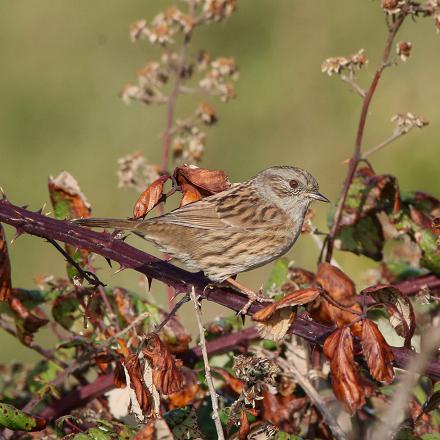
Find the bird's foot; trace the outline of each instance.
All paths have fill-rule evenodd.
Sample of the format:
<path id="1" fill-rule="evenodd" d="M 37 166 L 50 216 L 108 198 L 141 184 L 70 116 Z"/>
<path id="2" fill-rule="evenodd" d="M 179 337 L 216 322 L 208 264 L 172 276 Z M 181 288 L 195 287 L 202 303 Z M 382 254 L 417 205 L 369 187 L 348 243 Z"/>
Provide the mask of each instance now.
<path id="1" fill-rule="evenodd" d="M 258 293 L 239 283 L 235 280 L 229 277 L 226 281 L 238 291 L 242 293 L 248 297 L 248 301 L 245 305 L 237 314 L 244 317 L 247 313 L 249 309 L 254 302 L 265 303 L 269 303 L 273 302 L 273 299 L 266 297 L 263 293 L 262 289 L 259 290 Z"/>

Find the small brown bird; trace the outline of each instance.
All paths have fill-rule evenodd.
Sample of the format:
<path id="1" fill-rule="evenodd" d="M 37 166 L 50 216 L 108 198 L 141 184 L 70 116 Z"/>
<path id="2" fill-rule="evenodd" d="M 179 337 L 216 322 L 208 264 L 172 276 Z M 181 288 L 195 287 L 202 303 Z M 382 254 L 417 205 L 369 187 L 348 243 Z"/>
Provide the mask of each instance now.
<path id="1" fill-rule="evenodd" d="M 183 262 L 190 270 L 201 271 L 212 281 L 218 284 L 227 281 L 249 297 L 250 301 L 242 311 L 246 312 L 252 301 L 265 299 L 230 278 L 239 273 L 261 266 L 274 260 L 287 252 L 294 244 L 300 233 L 308 207 L 313 200 L 330 201 L 319 192 L 319 187 L 315 178 L 308 172 L 300 168 L 285 166 L 275 166 L 264 170 L 248 181 L 232 185 L 229 189 L 154 218 L 142 220 L 96 218 L 75 220 L 76 224 L 87 226 L 130 230 L 152 242 L 162 251 Z"/>

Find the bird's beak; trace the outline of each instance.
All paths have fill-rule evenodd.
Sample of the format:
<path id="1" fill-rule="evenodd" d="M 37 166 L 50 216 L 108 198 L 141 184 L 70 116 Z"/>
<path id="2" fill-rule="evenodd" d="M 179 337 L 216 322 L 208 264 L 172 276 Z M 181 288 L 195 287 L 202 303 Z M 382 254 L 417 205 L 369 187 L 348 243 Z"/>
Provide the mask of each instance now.
<path id="1" fill-rule="evenodd" d="M 326 202 L 330 202 L 330 200 L 326 197 L 320 193 L 318 192 L 312 192 L 314 193 L 309 193 L 308 196 L 313 199 L 320 201 Z"/>

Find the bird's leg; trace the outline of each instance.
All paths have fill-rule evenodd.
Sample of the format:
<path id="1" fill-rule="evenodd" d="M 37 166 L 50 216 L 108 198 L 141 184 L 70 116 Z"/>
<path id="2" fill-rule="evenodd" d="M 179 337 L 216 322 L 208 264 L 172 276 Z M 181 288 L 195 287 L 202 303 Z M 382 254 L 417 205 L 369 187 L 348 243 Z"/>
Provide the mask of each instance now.
<path id="1" fill-rule="evenodd" d="M 258 302 L 262 303 L 267 302 L 273 302 L 273 299 L 264 296 L 261 290 L 257 293 L 245 286 L 241 284 L 231 277 L 225 280 L 228 283 L 241 293 L 247 296 L 249 300 L 246 304 L 238 313 L 238 315 L 246 315 L 250 307 L 254 302 Z"/>

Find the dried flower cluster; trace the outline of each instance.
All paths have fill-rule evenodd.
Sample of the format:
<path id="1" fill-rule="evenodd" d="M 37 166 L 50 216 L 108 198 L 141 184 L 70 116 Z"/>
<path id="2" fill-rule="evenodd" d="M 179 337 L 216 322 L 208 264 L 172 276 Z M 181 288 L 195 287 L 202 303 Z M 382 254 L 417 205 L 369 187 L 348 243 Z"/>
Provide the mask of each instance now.
<path id="1" fill-rule="evenodd" d="M 119 188 L 134 189 L 139 192 L 149 185 L 159 177 L 159 167 L 154 165 L 149 164 L 143 154 L 139 152 L 136 152 L 120 158 L 117 162 L 117 168 L 118 186 Z"/>
<path id="2" fill-rule="evenodd" d="M 210 103 L 202 100 L 191 117 L 177 119 L 174 115 L 176 99 L 181 94 L 199 94 L 218 97 L 222 102 L 227 102 L 235 96 L 233 81 L 238 80 L 238 71 L 234 58 L 220 57 L 212 59 L 208 52 L 200 50 L 198 54 L 189 53 L 191 35 L 196 27 L 228 19 L 236 8 L 236 0 L 187 0 L 185 12 L 173 5 L 157 15 L 149 25 L 146 20 L 139 20 L 131 26 L 130 37 L 133 42 L 143 40 L 162 47 L 162 53 L 159 59 L 149 61 L 137 73 L 137 84 L 128 83 L 123 86 L 121 93 L 122 100 L 127 104 L 134 101 L 146 104 L 163 104 L 168 106 L 168 118 L 164 133 L 162 173 L 166 171 L 169 159 L 179 163 L 198 164 L 201 160 L 205 150 L 206 136 L 201 127 L 215 124 L 218 120 L 217 112 Z"/>
<path id="3" fill-rule="evenodd" d="M 423 118 L 412 113 L 399 113 L 392 117 L 391 121 L 396 123 L 396 127 L 393 133 L 405 134 L 414 128 L 422 128 L 428 125 L 430 123 Z"/>
<path id="4" fill-rule="evenodd" d="M 411 53 L 412 47 L 412 42 L 401 41 L 397 43 L 396 48 L 396 53 L 400 58 L 401 60 L 405 62 L 409 57 Z"/>
<path id="5" fill-rule="evenodd" d="M 334 74 L 340 74 L 345 71 L 353 73 L 361 68 L 368 63 L 368 60 L 364 53 L 364 49 L 360 49 L 357 53 L 349 57 L 332 57 L 327 59 L 322 63 L 321 67 L 321 71 L 328 74 L 330 77 Z"/>

